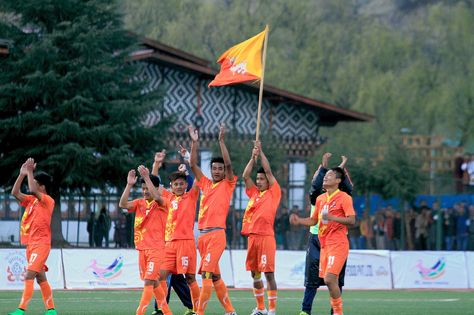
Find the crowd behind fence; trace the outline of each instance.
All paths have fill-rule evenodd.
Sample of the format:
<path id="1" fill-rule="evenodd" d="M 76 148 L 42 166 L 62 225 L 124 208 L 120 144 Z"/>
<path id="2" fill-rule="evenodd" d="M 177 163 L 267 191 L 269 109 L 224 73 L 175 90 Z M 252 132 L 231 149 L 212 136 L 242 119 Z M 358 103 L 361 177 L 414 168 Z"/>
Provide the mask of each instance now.
<path id="1" fill-rule="evenodd" d="M 427 250 L 474 250 L 474 205 L 471 197 L 447 207 L 438 201 L 428 203 L 424 200 L 405 209 L 397 209 L 390 205 L 377 208 L 372 212 L 359 207 L 357 223 L 350 227 L 348 235 L 352 249 Z M 72 246 L 83 247 L 100 247 L 133 248 L 133 229 L 134 215 L 123 211 L 118 206 L 120 196 L 111 194 L 105 196 L 101 194 L 95 194 L 87 197 L 72 195 L 62 196 L 61 202 L 62 234 Z M 308 229 L 301 226 L 289 225 L 289 215 L 294 212 L 302 216 L 309 216 L 309 208 L 304 209 L 294 206 L 290 209 L 284 206 L 278 209 L 275 224 L 275 233 L 278 249 L 291 250 L 305 250 L 309 233 Z M 0 195 L 0 241 L 5 245 L 18 245 L 19 235 L 19 222 L 24 209 L 18 205 L 17 201 L 6 192 Z M 230 208 L 227 220 L 227 240 L 229 249 L 244 249 L 247 245 L 247 239 L 240 234 L 244 210 Z"/>

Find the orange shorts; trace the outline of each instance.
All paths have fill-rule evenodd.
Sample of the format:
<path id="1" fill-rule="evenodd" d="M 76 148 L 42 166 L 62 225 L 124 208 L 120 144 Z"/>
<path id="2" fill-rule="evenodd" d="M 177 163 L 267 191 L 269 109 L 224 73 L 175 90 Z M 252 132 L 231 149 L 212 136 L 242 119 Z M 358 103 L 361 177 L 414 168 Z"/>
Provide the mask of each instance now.
<path id="1" fill-rule="evenodd" d="M 251 234 L 248 238 L 248 246 L 246 262 L 246 270 L 250 271 L 269 272 L 274 272 L 275 268 L 275 264 L 276 244 L 274 236 L 266 236 Z"/>
<path id="2" fill-rule="evenodd" d="M 226 245 L 226 235 L 224 229 L 219 229 L 200 235 L 198 239 L 198 247 L 201 259 L 200 265 L 198 273 L 207 272 L 211 272 L 215 274 L 220 274 L 219 261 L 225 249 Z"/>
<path id="3" fill-rule="evenodd" d="M 38 273 L 42 271 L 48 271 L 48 267 L 45 264 L 49 255 L 52 246 L 48 245 L 39 244 L 37 245 L 28 245 L 26 249 L 26 256 L 28 263 L 27 270 L 31 270 Z"/>
<path id="4" fill-rule="evenodd" d="M 163 270 L 169 271 L 175 274 L 196 274 L 196 248 L 194 239 L 190 240 L 175 240 L 165 243 L 165 256 L 161 268 Z"/>
<path id="5" fill-rule="evenodd" d="M 330 244 L 326 244 L 323 246 L 321 246 L 320 258 L 319 273 L 319 277 L 324 278 L 325 274 L 328 273 L 334 274 L 339 276 L 340 273 L 348 256 L 349 252 L 349 242 L 342 242 L 340 243 Z"/>
<path id="6" fill-rule="evenodd" d="M 145 250 L 139 250 L 139 266 L 140 278 L 143 280 L 159 280 L 160 269 L 162 262 L 163 253 L 163 249 L 147 249 Z"/>

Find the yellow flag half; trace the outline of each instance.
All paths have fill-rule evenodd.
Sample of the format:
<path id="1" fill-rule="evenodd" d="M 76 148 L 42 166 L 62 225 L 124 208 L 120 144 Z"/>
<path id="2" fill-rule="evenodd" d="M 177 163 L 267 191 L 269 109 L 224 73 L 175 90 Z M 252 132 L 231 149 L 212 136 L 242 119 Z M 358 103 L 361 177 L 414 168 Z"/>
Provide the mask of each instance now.
<path id="1" fill-rule="evenodd" d="M 219 86 L 258 80 L 262 77 L 262 50 L 265 37 L 268 31 L 268 27 L 266 27 L 264 31 L 251 38 L 232 47 L 225 52 L 217 61 L 221 66 L 220 72 L 216 76 L 209 86 Z"/>

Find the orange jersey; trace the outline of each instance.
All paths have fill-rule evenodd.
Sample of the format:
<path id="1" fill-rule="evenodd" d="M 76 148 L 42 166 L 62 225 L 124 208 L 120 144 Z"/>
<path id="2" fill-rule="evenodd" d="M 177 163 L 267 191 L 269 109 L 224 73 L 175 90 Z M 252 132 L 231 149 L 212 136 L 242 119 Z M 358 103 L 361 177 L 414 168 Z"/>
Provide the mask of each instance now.
<path id="1" fill-rule="evenodd" d="M 136 199 L 132 201 L 133 205 L 127 212 L 135 212 L 134 231 L 134 239 L 136 250 L 156 249 L 160 249 L 164 248 L 164 234 L 168 210 L 167 205 L 161 206 L 154 199 L 150 202 L 144 199 Z"/>
<path id="2" fill-rule="evenodd" d="M 195 182 L 202 192 L 200 202 L 200 206 L 198 218 L 198 229 L 202 229 L 219 227 L 225 229 L 226 227 L 226 220 L 230 203 L 237 181 L 237 175 L 231 180 L 225 178 L 221 181 L 217 183 L 213 183 L 211 180 L 204 176 L 202 176 L 200 180 Z"/>
<path id="3" fill-rule="evenodd" d="M 281 188 L 276 180 L 273 185 L 266 191 L 260 192 L 255 185 L 248 189 L 245 190 L 250 199 L 243 218 L 241 234 L 246 235 L 252 234 L 263 235 L 274 235 L 274 223 L 276 212 L 280 202 L 281 196 Z"/>
<path id="4" fill-rule="evenodd" d="M 347 234 L 348 230 L 346 225 L 332 221 L 326 221 L 322 219 L 322 212 L 326 211 L 333 216 L 342 217 L 347 217 L 355 214 L 353 206 L 352 197 L 346 193 L 339 190 L 337 190 L 330 196 L 327 192 L 317 197 L 315 205 L 316 210 L 313 212 L 312 218 L 317 219 L 319 223 L 319 227 L 318 236 L 323 247 L 326 243 L 333 244 L 343 242 L 347 242 Z"/>
<path id="5" fill-rule="evenodd" d="M 162 192 L 164 199 L 168 199 L 169 202 L 168 207 L 168 213 L 165 231 L 165 242 L 176 240 L 194 239 L 194 225 L 196 213 L 196 206 L 199 193 L 197 189 L 192 188 L 192 189 L 185 193 L 181 196 L 177 196 L 164 189 Z"/>
<path id="6" fill-rule="evenodd" d="M 20 234 L 21 244 L 26 245 L 34 245 L 38 244 L 51 245 L 51 229 L 50 225 L 55 203 L 53 199 L 48 194 L 41 194 L 41 201 L 33 195 L 26 195 L 25 199 L 19 204 L 25 208 L 25 211 L 22 217 L 20 229 Z"/>

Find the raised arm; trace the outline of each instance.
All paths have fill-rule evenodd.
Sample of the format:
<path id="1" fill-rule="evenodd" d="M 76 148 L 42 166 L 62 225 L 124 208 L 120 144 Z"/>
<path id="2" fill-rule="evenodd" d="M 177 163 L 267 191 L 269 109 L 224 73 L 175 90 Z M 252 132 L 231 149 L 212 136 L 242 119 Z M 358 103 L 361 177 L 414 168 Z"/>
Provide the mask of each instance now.
<path id="1" fill-rule="evenodd" d="M 327 171 L 328 167 L 328 161 L 332 154 L 328 152 L 327 152 L 323 154 L 321 163 L 317 170 L 314 174 L 312 179 L 310 193 L 309 193 L 312 204 L 314 204 L 313 199 L 316 200 L 315 199 L 321 192 L 322 191 L 323 179 Z"/>
<path id="2" fill-rule="evenodd" d="M 131 189 L 135 184 L 137 180 L 137 178 L 135 170 L 130 170 L 128 173 L 127 180 L 127 184 L 121 196 L 119 203 L 119 207 L 127 209 L 131 209 L 133 207 L 133 203 L 128 200 Z"/>
<path id="3" fill-rule="evenodd" d="M 340 184 L 342 190 L 352 195 L 353 188 L 353 184 L 351 180 L 350 175 L 347 169 L 345 166 L 348 160 L 346 156 L 341 156 L 342 161 L 341 162 L 339 166 L 340 168 L 344 170 L 345 176 L 344 181 Z"/>
<path id="4" fill-rule="evenodd" d="M 254 186 L 255 186 L 255 184 L 251 178 L 251 173 L 255 162 L 257 157 L 259 154 L 259 150 L 255 145 L 252 150 L 252 153 L 251 157 L 244 170 L 242 177 L 243 178 L 245 183 L 245 187 L 248 189 Z"/>
<path id="5" fill-rule="evenodd" d="M 21 202 L 25 199 L 26 195 L 21 192 L 21 185 L 24 179 L 27 176 L 26 163 L 27 162 L 23 163 L 20 169 L 20 172 L 13 186 L 11 193 L 17 200 Z"/>
<path id="6" fill-rule="evenodd" d="M 152 182 L 150 178 L 150 174 L 148 168 L 142 165 L 138 166 L 138 170 L 146 185 L 153 199 L 158 202 L 158 204 L 162 206 L 164 205 L 164 201 L 158 188 L 155 187 Z"/>
<path id="7" fill-rule="evenodd" d="M 190 166 L 193 173 L 198 181 L 204 176 L 204 175 L 201 169 L 198 165 L 198 151 L 199 143 L 198 145 L 199 137 L 198 133 L 197 129 L 196 129 L 191 126 L 190 125 L 188 129 L 189 131 L 190 137 L 192 141 L 191 147 Z"/>
<path id="8" fill-rule="evenodd" d="M 221 123 L 220 127 L 219 138 L 219 144 L 224 162 L 226 172 L 226 176 L 229 180 L 233 180 L 234 176 L 234 175 L 229 154 L 225 144 L 224 137 L 225 139 L 225 125 Z"/>
<path id="9" fill-rule="evenodd" d="M 256 141 L 255 144 L 259 150 L 261 161 L 262 167 L 264 170 L 270 186 L 272 186 L 276 180 L 272 173 L 271 168 L 269 162 L 264 153 L 261 147 L 261 145 L 260 141 Z"/>
<path id="10" fill-rule="evenodd" d="M 166 150 L 164 149 L 160 152 L 156 152 L 155 155 L 153 164 L 152 169 L 152 175 L 158 176 L 159 169 L 161 168 L 166 156 Z"/>
<path id="11" fill-rule="evenodd" d="M 26 162 L 26 166 L 28 182 L 28 185 L 30 193 L 40 200 L 42 199 L 42 195 L 39 191 L 38 189 L 38 185 L 34 177 L 34 173 L 33 173 L 36 167 L 36 163 L 35 163 L 33 158 L 29 158 Z"/>

